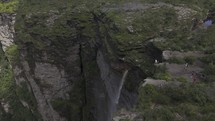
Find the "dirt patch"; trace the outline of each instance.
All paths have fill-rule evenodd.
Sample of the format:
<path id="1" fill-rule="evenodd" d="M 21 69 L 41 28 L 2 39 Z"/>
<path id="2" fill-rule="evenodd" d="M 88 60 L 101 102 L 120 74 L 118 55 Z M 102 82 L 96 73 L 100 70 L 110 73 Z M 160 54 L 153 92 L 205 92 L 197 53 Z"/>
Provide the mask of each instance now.
<path id="1" fill-rule="evenodd" d="M 190 82 L 194 82 L 192 81 L 197 80 L 195 81 L 199 80 L 200 81 L 201 80 L 198 75 L 204 70 L 200 67 L 196 65 L 188 65 L 188 66 L 181 64 L 171 64 L 167 63 L 165 64 L 168 72 L 171 76 L 174 79 L 178 78 L 182 78 L 182 77 L 186 79 Z"/>
<path id="2" fill-rule="evenodd" d="M 197 57 L 195 58 L 199 57 L 203 57 L 206 55 L 202 52 L 200 51 L 190 51 L 186 52 L 174 51 L 170 51 L 167 50 L 163 51 L 163 59 L 167 60 L 171 58 L 175 58 L 173 57 L 177 58 L 192 57 Z"/>

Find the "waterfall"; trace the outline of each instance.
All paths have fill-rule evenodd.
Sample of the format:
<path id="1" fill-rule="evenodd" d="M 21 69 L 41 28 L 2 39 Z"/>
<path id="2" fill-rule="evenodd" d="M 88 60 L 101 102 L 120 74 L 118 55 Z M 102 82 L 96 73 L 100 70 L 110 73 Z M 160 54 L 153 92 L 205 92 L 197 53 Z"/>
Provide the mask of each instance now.
<path id="1" fill-rule="evenodd" d="M 116 102 L 117 105 L 120 97 L 120 96 L 122 88 L 127 76 L 128 72 L 128 70 L 124 70 L 126 71 L 124 72 L 121 80 L 120 83 L 117 94 L 116 99 L 115 103 Z"/>
<path id="2" fill-rule="evenodd" d="M 100 89 L 102 90 L 97 90 L 95 91 L 97 98 L 97 108 L 98 114 L 97 120 L 100 121 L 111 121 L 112 119 L 113 113 L 118 109 L 116 108 L 120 97 L 122 88 L 128 74 L 128 69 L 124 71 L 123 75 L 119 74 L 113 72 L 109 64 L 107 63 L 103 54 L 101 51 L 98 51 L 97 56 L 97 62 L 100 72 L 101 80 L 99 85 L 99 83 L 95 83 L 98 84 L 95 89 Z M 104 87 L 101 86 L 105 85 L 104 86 Z M 100 95 L 102 96 L 99 96 Z"/>

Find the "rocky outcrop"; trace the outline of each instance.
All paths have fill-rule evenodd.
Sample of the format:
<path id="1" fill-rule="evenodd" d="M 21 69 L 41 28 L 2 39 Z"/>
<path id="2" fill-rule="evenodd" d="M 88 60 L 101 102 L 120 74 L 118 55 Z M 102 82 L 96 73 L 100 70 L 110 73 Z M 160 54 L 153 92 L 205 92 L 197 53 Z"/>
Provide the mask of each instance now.
<path id="1" fill-rule="evenodd" d="M 30 69 L 28 64 L 29 63 L 23 60 L 23 62 L 22 62 L 24 70 L 23 70 L 27 79 L 26 81 L 29 82 L 30 86 L 37 101 L 38 107 L 38 111 L 39 111 L 41 115 L 43 120 L 46 121 L 52 121 L 50 120 L 57 121 L 66 121 L 65 119 L 61 118 L 60 117 L 58 113 L 54 111 L 54 110 L 50 103 L 50 99 L 49 101 L 46 96 L 48 95 L 42 94 L 46 92 L 41 92 L 41 87 L 37 84 L 35 80 L 31 75 L 29 71 L 30 71 Z M 48 67 L 47 69 L 49 70 Z"/>
<path id="2" fill-rule="evenodd" d="M 5 57 L 6 59 L 4 52 L 2 51 L 2 47 L 4 51 L 5 51 L 8 46 L 12 45 L 12 44 L 14 37 L 14 30 L 15 14 L 9 14 L 4 13 L 0 14 L 0 50 L 1 52 L 0 56 L 1 60 L 0 67 L 1 75 L 0 80 L 1 85 L 6 84 L 8 83 L 3 81 L 5 81 L 5 78 L 1 76 L 4 75 L 8 74 L 10 73 L 5 71 L 7 67 L 12 65 L 9 65 L 8 60 L 4 59 Z M 7 114 L 12 112 L 9 100 L 7 100 L 5 96 L 3 96 L 1 95 L 5 93 L 2 90 L 3 87 L 7 92 L 10 87 L 10 85 L 8 85 L 8 87 L 4 87 L 4 86 L 1 87 L 0 106 L 3 109 L 1 110 L 0 111 L 1 115 L 0 118 L 4 113 Z M 11 71 L 11 68 L 10 69 L 9 67 L 9 71 Z M 8 80 L 6 81 L 10 81 L 12 80 Z M 10 90 L 9 93 L 11 93 Z M 10 74 L 9 76 L 11 76 Z M 6 75 L 5 77 L 7 77 Z M 0 119 L 1 121 L 1 117 Z"/>
<path id="3" fill-rule="evenodd" d="M 69 98 L 69 94 L 67 93 L 71 90 L 71 86 L 70 82 L 68 82 L 66 78 L 67 76 L 63 69 L 62 71 L 58 69 L 55 65 L 51 65 L 50 63 L 35 63 L 35 78 L 40 80 L 40 84 L 42 87 L 46 87 L 47 88 L 43 88 L 43 92 L 46 98 L 46 99 L 50 101 L 53 98 L 60 98 L 67 99 Z"/>
<path id="4" fill-rule="evenodd" d="M 1 15 L 0 13 L 0 39 L 4 52 L 6 48 L 13 44 L 14 39 L 14 35 L 15 31 L 14 32 L 15 16 L 17 15 L 13 14 L 2 13 Z"/>

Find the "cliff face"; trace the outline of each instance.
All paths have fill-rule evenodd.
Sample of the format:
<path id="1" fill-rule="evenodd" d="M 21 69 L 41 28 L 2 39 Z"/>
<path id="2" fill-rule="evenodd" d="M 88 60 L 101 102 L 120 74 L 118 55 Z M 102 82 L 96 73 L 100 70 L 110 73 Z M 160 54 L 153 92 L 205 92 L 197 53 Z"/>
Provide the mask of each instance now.
<path id="1" fill-rule="evenodd" d="M 21 6 L 17 14 L 14 33 L 15 14 L 1 14 L 0 27 L 0 38 L 3 50 L 1 55 L 6 64 L 5 68 L 8 70 L 10 83 L 7 94 L 11 93 L 15 102 L 5 98 L 5 94 L 1 97 L 0 116 L 4 121 L 110 121 L 116 111 L 121 108 L 133 108 L 137 102 L 138 94 L 138 89 L 141 83 L 147 76 L 151 76 L 154 71 L 154 59 L 162 61 L 161 52 L 152 42 L 156 39 L 152 39 L 160 34 L 159 32 L 167 29 L 172 32 L 171 25 L 168 24 L 163 27 L 147 29 L 148 25 L 142 24 L 142 20 L 152 17 L 147 14 L 142 18 L 136 18 L 133 16 L 139 16 L 147 10 L 151 8 L 169 7 L 169 9 L 165 8 L 162 12 L 152 9 L 151 13 L 166 15 L 165 12 L 173 9 L 181 9 L 168 4 L 150 4 L 144 5 L 135 3 L 123 5 L 131 9 L 121 11 L 120 16 L 115 14 L 122 9 L 120 6 L 100 9 L 90 10 L 82 9 L 83 6 L 68 6 L 57 9 L 40 10 L 40 3 L 30 4 L 25 3 Z M 177 13 L 171 13 L 176 19 L 181 10 Z M 172 23 L 175 24 L 173 18 L 167 17 Z M 14 74 L 14 80 L 12 77 L 12 69 Z M 196 13 L 192 11 L 186 14 Z M 164 23 L 158 19 L 158 22 Z M 18 111 L 13 109 L 19 109 Z"/>
<path id="2" fill-rule="evenodd" d="M 1 33 L 0 38 L 4 52 L 5 50 L 5 49 L 11 45 L 12 45 L 12 44 L 14 40 L 14 35 L 15 31 L 14 30 L 15 18 L 15 14 L 10 14 L 2 13 L 0 17 L 0 31 Z"/>
<path id="3" fill-rule="evenodd" d="M 84 11 L 80 13 L 63 13 L 59 14 L 58 12 L 48 14 L 40 13 L 35 13 L 30 15 L 26 15 L 22 18 L 18 18 L 18 21 L 23 21 L 24 23 L 17 22 L 16 27 L 17 37 L 15 42 L 20 48 L 20 52 L 19 61 L 14 66 L 14 70 L 17 84 L 20 85 L 26 84 L 34 96 L 37 103 L 37 109 L 44 121 L 77 121 L 81 120 L 102 121 L 110 121 L 113 113 L 117 110 L 117 105 L 121 104 L 122 107 L 131 108 L 136 103 L 137 95 L 137 90 L 139 82 L 145 78 L 144 74 L 139 67 L 131 63 L 122 61 L 117 53 L 118 48 L 115 42 L 111 36 L 111 32 L 117 32 L 114 28 L 114 23 L 102 13 L 93 13 Z M 136 81 L 136 85 L 134 84 L 133 89 L 129 90 L 123 87 L 124 81 Z M 126 77 L 134 73 L 137 75 L 135 79 L 131 78 L 127 79 Z"/>
<path id="4" fill-rule="evenodd" d="M 111 34 L 118 31 L 113 22 L 105 14 L 98 12 L 92 12 L 84 11 L 80 13 L 75 12 L 71 13 L 67 11 L 60 13 L 57 11 L 51 11 L 48 13 L 19 14 L 16 23 L 16 36 L 14 39 L 14 30 L 15 14 L 1 14 L 1 31 L 2 57 L 6 56 L 7 68 L 12 66 L 9 70 L 14 72 L 14 82 L 11 74 L 10 79 L 12 83 L 10 88 L 14 88 L 11 93 L 15 94 L 15 99 L 17 103 L 10 102 L 10 100 L 6 100 L 2 96 L 1 106 L 5 115 L 0 116 L 5 120 L 15 120 L 13 115 L 17 115 L 25 110 L 26 114 L 18 116 L 17 120 L 70 121 L 89 120 L 96 121 L 107 121 L 111 120 L 112 114 L 117 110 L 117 106 L 130 108 L 136 104 L 138 83 L 146 77 L 140 68 L 136 65 L 132 63 L 124 61 L 118 52 L 118 46 Z M 136 84 L 129 90 L 123 86 L 125 82 L 128 83 L 131 81 L 136 81 Z M 11 105 L 18 105 L 22 107 L 17 114 Z M 130 77 L 134 74 L 138 75 L 134 80 Z"/>

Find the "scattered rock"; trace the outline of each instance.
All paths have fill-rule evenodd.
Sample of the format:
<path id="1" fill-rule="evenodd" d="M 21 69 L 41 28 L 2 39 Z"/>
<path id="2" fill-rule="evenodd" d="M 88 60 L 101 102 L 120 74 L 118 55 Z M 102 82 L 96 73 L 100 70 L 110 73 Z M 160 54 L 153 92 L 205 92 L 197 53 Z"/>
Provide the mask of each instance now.
<path id="1" fill-rule="evenodd" d="M 149 42 L 162 42 L 166 40 L 165 38 L 152 38 L 154 39 L 150 39 Z"/>
<path id="2" fill-rule="evenodd" d="M 185 20 L 190 18 L 191 16 L 196 14 L 198 12 L 194 10 L 183 6 L 174 6 L 174 10 L 175 8 L 177 15 L 178 13 L 178 20 L 180 21 L 181 20 Z"/>
<path id="3" fill-rule="evenodd" d="M 28 103 L 22 100 L 20 100 L 23 106 L 29 109 L 29 107 Z"/>
<path id="4" fill-rule="evenodd" d="M 143 87 L 147 85 L 148 84 L 150 84 L 156 86 L 161 87 L 167 84 L 167 81 L 165 80 L 161 80 L 157 79 L 147 78 L 146 80 L 145 78 L 143 85 L 142 84 Z"/>
<path id="5" fill-rule="evenodd" d="M 127 26 L 127 30 L 131 33 L 134 33 L 134 30 L 132 26 Z"/>
<path id="6" fill-rule="evenodd" d="M 3 107 L 5 112 L 8 113 L 9 113 L 9 109 L 10 107 L 9 103 L 4 101 L 4 99 L 0 101 L 2 106 Z"/>

